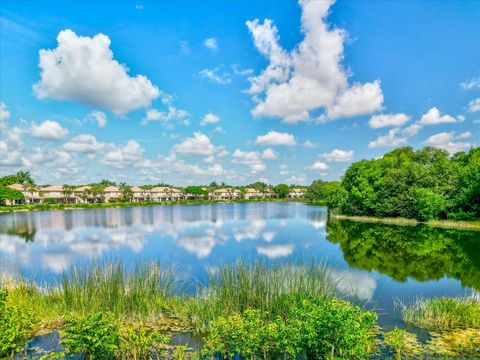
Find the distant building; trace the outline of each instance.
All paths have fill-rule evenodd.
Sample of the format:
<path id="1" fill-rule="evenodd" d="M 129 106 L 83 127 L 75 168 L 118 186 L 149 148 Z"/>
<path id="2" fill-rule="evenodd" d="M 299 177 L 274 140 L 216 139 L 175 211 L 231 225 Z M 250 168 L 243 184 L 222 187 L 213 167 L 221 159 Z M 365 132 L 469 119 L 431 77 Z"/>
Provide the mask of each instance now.
<path id="1" fill-rule="evenodd" d="M 211 199 L 216 200 L 228 200 L 237 199 L 241 198 L 241 194 L 240 190 L 232 188 L 221 188 L 213 191 L 211 195 Z"/>
<path id="2" fill-rule="evenodd" d="M 304 198 L 306 193 L 306 189 L 302 188 L 292 188 L 289 193 L 289 198 Z"/>
<path id="3" fill-rule="evenodd" d="M 114 186 L 107 186 L 103 191 L 105 199 L 105 201 L 113 201 L 119 199 L 121 196 L 121 191 L 118 187 Z"/>
<path id="4" fill-rule="evenodd" d="M 265 193 L 261 191 L 254 188 L 247 188 L 245 189 L 245 193 L 244 195 L 245 199 L 260 199 L 265 197 Z"/>

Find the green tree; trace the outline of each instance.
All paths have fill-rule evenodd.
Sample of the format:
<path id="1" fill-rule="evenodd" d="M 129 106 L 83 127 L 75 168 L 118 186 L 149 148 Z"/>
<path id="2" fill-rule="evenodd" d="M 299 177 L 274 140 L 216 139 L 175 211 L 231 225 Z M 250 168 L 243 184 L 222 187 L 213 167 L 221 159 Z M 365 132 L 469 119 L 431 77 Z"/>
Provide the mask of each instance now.
<path id="1" fill-rule="evenodd" d="M 116 182 L 106 179 L 103 179 L 98 183 L 104 187 L 112 186 L 116 186 L 117 185 Z"/>
<path id="2" fill-rule="evenodd" d="M 0 178 L 0 185 L 6 186 L 11 185 L 17 183 L 18 183 L 18 179 L 16 175 L 8 175 Z"/>
<path id="3" fill-rule="evenodd" d="M 64 184 L 63 187 L 62 193 L 64 197 L 64 202 L 67 203 L 68 203 L 74 191 L 75 187 L 75 186 L 68 185 Z"/>
<path id="4" fill-rule="evenodd" d="M 279 198 L 287 198 L 289 194 L 290 190 L 290 188 L 288 185 L 284 184 L 279 184 L 275 186 L 272 189 Z"/>
<path id="5" fill-rule="evenodd" d="M 430 189 L 420 188 L 416 190 L 417 207 L 418 219 L 421 220 L 428 220 L 440 218 L 443 213 L 444 215 L 447 205 L 447 201 L 443 196 L 436 193 Z"/>
<path id="6" fill-rule="evenodd" d="M 17 182 L 21 184 L 30 183 L 34 183 L 34 181 L 31 176 L 30 172 L 26 171 L 18 171 L 15 175 L 16 179 L 17 177 Z"/>
<path id="7" fill-rule="evenodd" d="M 204 190 L 202 187 L 198 186 L 189 186 L 183 189 L 188 194 L 195 195 L 193 196 L 199 197 L 203 197 L 208 196 L 208 191 Z"/>
<path id="8" fill-rule="evenodd" d="M 6 201 L 15 201 L 13 200 L 24 201 L 25 197 L 23 193 L 17 190 L 12 189 L 6 186 L 0 185 L 0 203 L 5 205 Z"/>
<path id="9" fill-rule="evenodd" d="M 128 202 L 132 200 L 133 196 L 133 191 L 131 186 L 124 182 L 123 182 L 119 184 L 119 188 L 121 193 L 120 199 L 121 197 L 121 201 Z"/>
<path id="10" fill-rule="evenodd" d="M 372 160 L 363 160 L 352 164 L 346 171 L 341 183 L 342 187 L 345 191 L 345 198 L 340 205 L 340 211 L 348 215 L 362 215 L 382 217 L 398 217 L 415 218 L 423 220 L 437 218 L 471 218 L 480 216 L 480 148 L 471 149 L 468 153 L 459 153 L 451 157 L 446 151 L 428 147 L 416 151 L 409 147 L 402 147 L 387 153 L 381 158 Z"/>

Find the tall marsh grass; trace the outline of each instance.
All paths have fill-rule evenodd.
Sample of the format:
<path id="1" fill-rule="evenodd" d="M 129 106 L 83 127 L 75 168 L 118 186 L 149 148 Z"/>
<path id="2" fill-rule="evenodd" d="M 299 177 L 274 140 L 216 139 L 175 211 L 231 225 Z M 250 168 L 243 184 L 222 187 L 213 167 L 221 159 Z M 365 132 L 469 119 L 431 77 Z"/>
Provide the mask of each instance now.
<path id="1" fill-rule="evenodd" d="M 280 265 L 269 266 L 265 263 L 260 262 L 248 263 L 240 261 L 230 265 L 224 265 L 210 275 L 208 286 L 199 290 L 194 300 L 190 303 L 191 307 L 192 321 L 197 329 L 203 330 L 211 320 L 221 315 L 226 316 L 235 313 L 241 313 L 247 309 L 256 309 L 269 314 L 272 318 L 285 315 L 294 303 L 307 299 L 332 297 L 335 292 L 336 285 L 326 264 L 322 263 L 318 264 Z"/>
<path id="2" fill-rule="evenodd" d="M 98 264 L 74 267 L 64 273 L 61 281 L 55 286 L 41 288 L 25 282 L 18 282 L 12 287 L 11 296 L 16 301 L 36 309 L 46 323 L 57 324 L 61 322 L 63 317 L 73 314 L 83 315 L 101 312 L 109 312 L 125 319 L 149 320 L 175 318 L 190 329 L 200 333 L 206 329 L 210 321 L 220 316 L 227 316 L 234 313 L 242 313 L 247 309 L 257 309 L 268 314 L 270 318 L 285 317 L 290 307 L 308 299 L 330 298 L 334 296 L 337 283 L 325 263 L 302 263 L 295 265 L 271 265 L 260 262 L 247 263 L 242 261 L 222 266 L 212 273 L 207 284 L 198 284 L 195 292 L 184 292 L 183 284 L 175 279 L 175 272 L 173 268 L 164 268 L 158 263 L 139 263 L 128 269 L 122 261 L 111 261 Z"/>
<path id="3" fill-rule="evenodd" d="M 431 330 L 440 330 L 463 329 L 471 328 L 480 329 L 480 299 L 475 296 L 464 296 L 466 297 L 449 298 L 443 297 L 427 299 L 423 298 L 418 299 L 412 304 L 399 303 L 402 313 L 402 318 L 405 322 L 413 324 L 419 327 Z"/>
<path id="4" fill-rule="evenodd" d="M 59 300 L 63 305 L 64 309 L 85 313 L 93 311 L 109 311 L 118 314 L 122 313 L 129 314 L 148 315 L 153 312 L 162 312 L 168 299 L 172 298 L 177 285 L 174 279 L 173 268 L 163 269 L 160 264 L 155 262 L 145 263 L 137 263 L 132 270 L 128 271 L 120 260 L 103 264 L 96 264 L 86 267 L 74 267 L 68 272 L 63 274 L 63 278 L 61 284 L 49 292 L 50 297 Z"/>

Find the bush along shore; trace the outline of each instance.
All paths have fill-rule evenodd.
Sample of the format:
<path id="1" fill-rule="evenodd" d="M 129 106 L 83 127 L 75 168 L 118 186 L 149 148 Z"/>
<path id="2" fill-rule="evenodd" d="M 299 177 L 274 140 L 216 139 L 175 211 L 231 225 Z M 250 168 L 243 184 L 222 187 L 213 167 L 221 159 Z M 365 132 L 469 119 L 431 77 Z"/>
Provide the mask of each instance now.
<path id="1" fill-rule="evenodd" d="M 165 269 L 156 263 L 142 263 L 129 270 L 119 261 L 73 269 L 64 274 L 62 280 L 56 286 L 40 287 L 20 279 L 2 278 L 0 297 L 0 357 L 9 358 L 23 352 L 30 339 L 37 335 L 60 332 L 60 351 L 46 352 L 41 359 L 59 359 L 81 354 L 86 359 L 232 359 L 236 356 L 246 359 L 314 359 L 431 358 L 438 355 L 451 357 L 474 358 L 479 355 L 480 339 L 480 302 L 476 298 L 418 300 L 415 304 L 400 304 L 404 321 L 432 331 L 432 340 L 420 344 L 413 334 L 400 329 L 384 332 L 376 326 L 377 314 L 335 296 L 336 283 L 325 264 L 307 264 L 276 266 L 260 263 L 249 264 L 240 262 L 222 267 L 211 275 L 208 285 L 202 286 L 193 294 L 182 291 L 185 285 L 175 280 L 173 268 Z M 172 345 L 172 335 L 189 332 L 197 344 Z"/>

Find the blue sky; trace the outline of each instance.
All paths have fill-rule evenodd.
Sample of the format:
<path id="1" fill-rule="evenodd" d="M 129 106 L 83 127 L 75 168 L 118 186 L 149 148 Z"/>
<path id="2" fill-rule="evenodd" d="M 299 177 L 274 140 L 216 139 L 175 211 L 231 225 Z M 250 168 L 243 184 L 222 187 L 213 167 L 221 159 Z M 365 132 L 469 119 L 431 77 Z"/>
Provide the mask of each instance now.
<path id="1" fill-rule="evenodd" d="M 416 148 L 429 145 L 455 152 L 478 146 L 480 119 L 480 7 L 479 2 L 391 1 L 261 1 L 191 1 L 83 2 L 3 1 L 0 6 L 0 171 L 2 175 L 20 170 L 29 170 L 39 183 L 83 183 L 107 178 L 138 184 L 165 181 L 181 185 L 208 183 L 213 180 L 241 184 L 262 180 L 275 184 L 281 182 L 306 184 L 317 178 L 328 180 L 339 179 L 350 163 L 365 158 L 375 158 L 396 147 L 410 145 Z"/>

